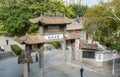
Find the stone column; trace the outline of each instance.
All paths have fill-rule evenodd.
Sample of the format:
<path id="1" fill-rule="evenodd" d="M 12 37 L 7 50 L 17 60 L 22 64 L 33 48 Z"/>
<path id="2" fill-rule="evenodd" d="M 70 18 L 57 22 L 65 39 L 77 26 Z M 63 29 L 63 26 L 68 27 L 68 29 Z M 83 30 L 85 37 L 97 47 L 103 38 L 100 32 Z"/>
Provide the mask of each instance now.
<path id="1" fill-rule="evenodd" d="M 44 30 L 43 26 L 40 26 L 39 28 L 39 32 L 42 37 L 44 34 Z"/>
<path id="2" fill-rule="evenodd" d="M 40 66 L 39 73 L 39 77 L 43 77 L 43 73 L 44 65 L 44 51 L 43 44 L 37 44 L 39 56 L 39 68 Z"/>
<path id="3" fill-rule="evenodd" d="M 26 44 L 25 46 L 27 47 L 25 47 L 26 51 L 25 52 L 30 54 L 31 56 L 31 52 L 30 48 L 31 50 L 31 45 Z M 28 62 L 28 71 L 30 71 L 30 64 Z"/>
<path id="4" fill-rule="evenodd" d="M 71 59 L 73 62 L 75 59 L 75 40 L 74 40 L 71 47 L 72 51 L 70 52 L 72 52 Z"/>
<path id="5" fill-rule="evenodd" d="M 42 46 L 39 50 L 39 63 L 40 71 L 39 69 L 40 73 L 40 77 L 43 77 L 43 73 L 44 65 L 44 48 Z"/>
<path id="6" fill-rule="evenodd" d="M 28 63 L 24 63 L 24 77 L 28 77 Z"/>
<path id="7" fill-rule="evenodd" d="M 41 48 L 38 50 L 39 54 L 39 66 L 40 68 L 44 68 L 44 49 L 42 45 Z"/>
<path id="8" fill-rule="evenodd" d="M 31 54 L 32 46 L 33 45 L 26 44 L 25 47 L 25 49 L 27 53 Z"/>
<path id="9" fill-rule="evenodd" d="M 83 52 L 81 48 L 80 50 L 80 62 L 84 61 L 83 60 Z"/>
<path id="10" fill-rule="evenodd" d="M 80 62 L 84 61 L 83 60 L 83 50 L 81 48 L 82 44 L 80 39 L 79 42 L 80 40 L 79 45 L 79 46 L 80 58 Z"/>
<path id="11" fill-rule="evenodd" d="M 62 61 L 64 65 L 66 58 L 65 52 L 66 54 L 66 41 L 64 39 L 62 42 Z"/>
<path id="12" fill-rule="evenodd" d="M 64 26 L 63 34 L 62 47 L 62 61 L 64 65 L 65 63 L 66 57 L 65 52 L 66 54 L 66 42 L 65 38 L 66 30 L 66 26 Z"/>

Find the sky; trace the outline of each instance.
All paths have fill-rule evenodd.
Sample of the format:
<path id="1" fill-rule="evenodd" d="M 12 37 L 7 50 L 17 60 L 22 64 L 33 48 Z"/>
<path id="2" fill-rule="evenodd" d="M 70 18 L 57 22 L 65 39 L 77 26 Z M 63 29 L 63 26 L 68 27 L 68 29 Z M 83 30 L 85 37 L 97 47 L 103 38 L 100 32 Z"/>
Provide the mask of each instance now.
<path id="1" fill-rule="evenodd" d="M 90 7 L 99 3 L 101 1 L 99 0 L 81 0 L 81 3 Z M 105 2 L 110 0 L 103 0 Z"/>

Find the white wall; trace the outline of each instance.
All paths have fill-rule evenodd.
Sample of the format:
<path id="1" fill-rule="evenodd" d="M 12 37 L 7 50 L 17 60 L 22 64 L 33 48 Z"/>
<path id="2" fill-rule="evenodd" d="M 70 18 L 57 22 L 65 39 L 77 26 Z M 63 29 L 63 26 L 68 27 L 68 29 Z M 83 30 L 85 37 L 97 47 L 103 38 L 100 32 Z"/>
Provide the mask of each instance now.
<path id="1" fill-rule="evenodd" d="M 101 62 L 108 61 L 113 59 L 113 53 L 111 52 L 96 52 L 95 57 L 95 58 L 97 62 Z M 120 58 L 120 54 L 116 54 L 115 57 L 116 58 Z"/>
<path id="2" fill-rule="evenodd" d="M 79 43 L 80 43 L 79 39 L 75 39 L 75 59 L 78 60 L 80 59 L 80 55 L 79 48 Z"/>

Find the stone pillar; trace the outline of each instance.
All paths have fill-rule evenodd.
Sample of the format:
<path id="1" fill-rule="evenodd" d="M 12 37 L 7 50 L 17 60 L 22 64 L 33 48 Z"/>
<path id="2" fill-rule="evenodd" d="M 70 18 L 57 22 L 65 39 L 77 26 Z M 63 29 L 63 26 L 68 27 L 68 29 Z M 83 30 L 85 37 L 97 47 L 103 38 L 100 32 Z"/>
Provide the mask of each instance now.
<path id="1" fill-rule="evenodd" d="M 71 60 L 74 61 L 75 59 L 75 40 L 74 40 L 71 47 L 72 49 L 72 50 L 71 53 L 72 51 Z"/>
<path id="2" fill-rule="evenodd" d="M 28 77 L 28 63 L 24 63 L 24 77 Z"/>
<path id="3" fill-rule="evenodd" d="M 44 68 L 44 51 L 43 44 L 38 44 L 38 48 L 39 58 L 39 66 L 40 68 Z M 39 27 L 39 32 L 41 36 L 44 36 L 44 27 L 42 26 Z"/>
<path id="4" fill-rule="evenodd" d="M 43 73 L 44 65 L 44 51 L 43 44 L 37 44 L 39 56 L 39 68 L 40 66 L 39 73 L 39 77 L 43 77 Z"/>
<path id="5" fill-rule="evenodd" d="M 26 51 L 24 52 L 31 54 L 31 50 L 29 49 L 31 49 L 31 45 L 26 44 L 25 47 L 26 45 L 25 49 L 26 47 Z M 30 71 L 30 64 L 28 63 L 27 67 L 28 65 L 28 71 Z"/>
<path id="6" fill-rule="evenodd" d="M 64 65 L 66 60 L 66 54 L 65 56 L 66 50 L 66 42 L 65 38 L 66 30 L 66 26 L 64 26 L 63 34 L 62 47 L 62 61 Z"/>
<path id="7" fill-rule="evenodd" d="M 42 37 L 44 34 L 44 30 L 43 26 L 40 26 L 39 28 L 39 32 Z"/>
<path id="8" fill-rule="evenodd" d="M 64 39 L 62 42 L 62 59 L 63 65 L 65 63 L 66 59 L 66 54 L 65 56 L 66 50 L 66 41 Z"/>
<path id="9" fill-rule="evenodd" d="M 31 47 L 32 49 L 32 45 L 26 44 L 25 47 L 26 52 L 30 54 L 31 54 L 31 49 L 32 51 Z"/>
<path id="10" fill-rule="evenodd" d="M 40 68 L 44 68 L 44 49 L 42 45 L 38 51 L 39 53 L 39 66 Z"/>
<path id="11" fill-rule="evenodd" d="M 83 52 L 81 48 L 80 50 L 80 62 L 84 61 L 83 60 Z"/>
<path id="12" fill-rule="evenodd" d="M 84 61 L 83 60 L 83 50 L 81 48 L 82 44 L 80 39 L 79 42 L 80 40 L 79 45 L 79 46 L 80 58 L 80 62 Z"/>

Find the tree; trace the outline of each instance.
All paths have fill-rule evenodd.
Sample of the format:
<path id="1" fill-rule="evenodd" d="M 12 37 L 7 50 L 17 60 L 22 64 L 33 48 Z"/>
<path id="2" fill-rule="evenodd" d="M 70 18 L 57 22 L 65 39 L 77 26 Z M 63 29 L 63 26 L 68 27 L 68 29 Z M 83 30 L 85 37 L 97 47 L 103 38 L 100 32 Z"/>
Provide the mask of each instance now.
<path id="1" fill-rule="evenodd" d="M 119 43 L 114 44 L 116 43 L 114 43 L 115 37 L 113 37 L 113 33 L 119 30 L 120 30 L 119 25 L 120 24 L 119 19 L 120 12 L 118 9 L 116 12 L 112 12 L 114 11 L 110 9 L 112 8 L 108 8 L 108 5 L 112 4 L 114 2 L 111 2 L 107 3 L 101 3 L 101 4 L 88 9 L 84 16 L 84 20 L 85 24 L 84 22 L 85 27 L 88 32 L 89 33 L 93 35 L 94 35 L 94 40 L 96 40 L 105 45 L 108 47 L 113 47 L 113 45 L 119 47 L 116 49 L 120 50 L 120 47 L 117 45 L 120 45 Z M 115 6 L 113 7 L 117 9 L 118 5 L 117 7 Z M 117 2 L 118 4 L 119 6 L 119 2 Z M 116 21 L 117 20 L 119 21 Z"/>
<path id="2" fill-rule="evenodd" d="M 108 4 L 110 5 L 106 5 L 107 10 L 113 15 L 108 17 L 114 20 L 115 20 L 116 25 L 115 23 L 116 28 L 113 32 L 112 35 L 113 33 L 113 39 L 114 39 L 112 44 L 111 47 L 113 49 L 118 49 L 116 50 L 120 51 L 120 8 L 119 10 L 120 4 L 120 0 L 113 0 Z"/>
<path id="3" fill-rule="evenodd" d="M 28 31 L 30 26 L 30 22 L 27 20 L 35 15 L 32 16 L 32 11 L 31 13 L 27 6 L 29 6 L 29 4 L 23 4 L 18 2 L 14 4 L 10 4 L 6 6 L 7 5 L 3 5 L 1 9 L 2 11 L 0 18 L 3 23 L 4 27 L 7 31 L 8 32 L 12 34 L 13 35 L 19 35 L 17 36 L 22 35 L 26 33 L 26 31 Z"/>
<path id="4" fill-rule="evenodd" d="M 44 0 L 1 0 L 0 5 L 0 19 L 2 23 L 5 30 L 13 35 L 22 36 L 20 35 L 25 35 L 26 31 L 27 33 L 36 32 L 37 32 L 38 26 L 36 26 L 30 23 L 29 20 L 30 18 L 34 18 L 40 16 L 40 15 L 45 13 L 46 12 L 50 12 L 54 13 L 59 12 L 64 14 L 68 17 L 74 17 L 74 12 L 72 12 L 71 8 L 65 6 L 62 2 L 54 0 L 48 0 L 50 1 Z"/>
<path id="5" fill-rule="evenodd" d="M 71 7 L 76 16 L 83 17 L 88 7 L 83 5 L 78 4 L 76 5 L 77 4 L 73 4 L 68 7 Z"/>

